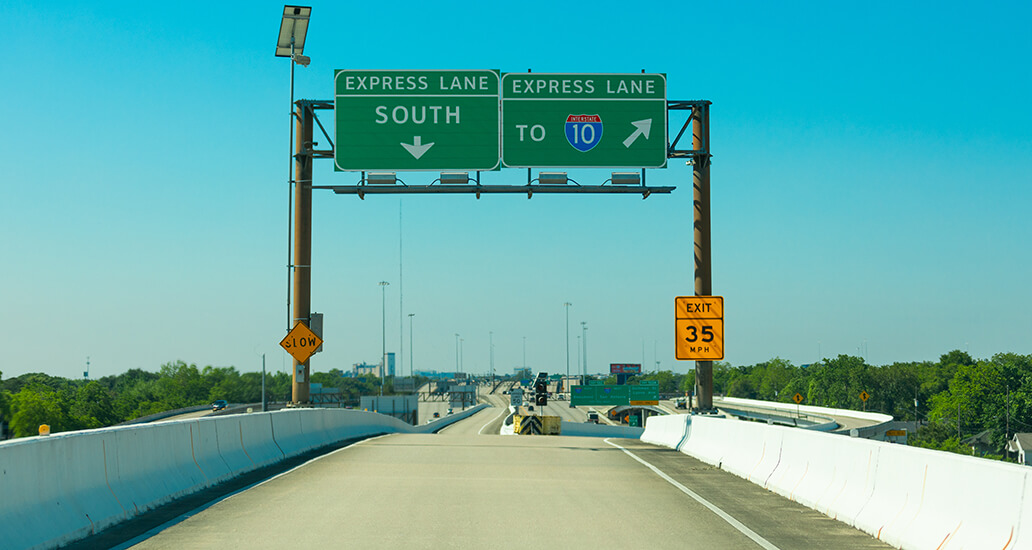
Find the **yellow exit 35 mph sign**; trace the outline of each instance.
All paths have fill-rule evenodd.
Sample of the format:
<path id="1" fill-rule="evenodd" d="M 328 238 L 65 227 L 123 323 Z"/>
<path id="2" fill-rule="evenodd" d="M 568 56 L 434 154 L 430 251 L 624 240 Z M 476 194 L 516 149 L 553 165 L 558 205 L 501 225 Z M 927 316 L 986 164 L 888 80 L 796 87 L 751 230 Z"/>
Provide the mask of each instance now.
<path id="1" fill-rule="evenodd" d="M 683 296 L 675 298 L 675 359 L 680 360 L 719 360 L 724 358 L 724 339 L 723 296 Z"/>

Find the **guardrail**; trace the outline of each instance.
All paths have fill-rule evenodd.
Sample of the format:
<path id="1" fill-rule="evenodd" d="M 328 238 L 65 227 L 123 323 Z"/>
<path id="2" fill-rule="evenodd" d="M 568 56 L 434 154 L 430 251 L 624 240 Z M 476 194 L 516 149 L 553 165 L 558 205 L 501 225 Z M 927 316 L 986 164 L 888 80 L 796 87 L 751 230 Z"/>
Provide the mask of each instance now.
<path id="1" fill-rule="evenodd" d="M 5 548 L 51 549 L 95 533 L 161 505 L 251 471 L 309 451 L 343 441 L 388 433 L 432 433 L 475 413 L 487 405 L 480 405 L 429 424 L 414 427 L 388 416 L 363 411 L 343 409 L 293 409 L 270 412 L 222 416 L 115 427 L 3 441 L 0 446 L 0 544 Z"/>
<path id="2" fill-rule="evenodd" d="M 649 417 L 641 440 L 672 448 L 736 475 L 868 533 L 896 547 L 909 549 L 946 548 L 1026 548 L 1032 546 L 1032 533 L 1021 532 L 1020 524 L 1032 525 L 1032 502 L 1026 504 L 1024 495 L 1032 495 L 1032 469 L 1023 466 L 885 442 L 707 416 L 674 415 Z"/>

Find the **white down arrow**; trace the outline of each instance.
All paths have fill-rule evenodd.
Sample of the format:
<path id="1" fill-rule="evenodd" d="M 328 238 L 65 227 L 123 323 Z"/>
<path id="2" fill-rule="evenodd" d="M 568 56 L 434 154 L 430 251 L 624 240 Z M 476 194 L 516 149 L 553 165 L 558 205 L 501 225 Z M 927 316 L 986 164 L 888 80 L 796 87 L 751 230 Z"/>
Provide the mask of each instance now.
<path id="1" fill-rule="evenodd" d="M 408 144 L 403 142 L 399 144 L 406 149 L 417 160 L 426 153 L 428 149 L 434 145 L 434 141 L 426 144 L 422 144 L 421 136 L 414 136 L 414 140 L 413 144 Z"/>

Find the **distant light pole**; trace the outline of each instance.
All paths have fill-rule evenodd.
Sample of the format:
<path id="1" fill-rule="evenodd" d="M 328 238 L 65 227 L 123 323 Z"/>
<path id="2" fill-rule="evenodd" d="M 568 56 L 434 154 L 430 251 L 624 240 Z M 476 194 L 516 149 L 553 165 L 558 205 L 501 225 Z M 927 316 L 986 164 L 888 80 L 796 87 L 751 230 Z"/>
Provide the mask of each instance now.
<path id="1" fill-rule="evenodd" d="M 493 331 L 489 331 L 489 360 L 490 376 L 493 382 L 494 372 L 494 356 L 493 335 Z"/>
<path id="2" fill-rule="evenodd" d="M 385 337 L 385 289 L 390 283 L 386 281 L 381 281 L 378 283 L 381 287 L 382 291 L 382 350 L 380 376 L 380 390 L 379 394 L 382 398 L 383 393 L 384 377 L 386 372 L 387 364 Z"/>
<path id="3" fill-rule="evenodd" d="M 413 347 L 413 321 L 414 313 L 410 313 L 408 316 L 410 320 L 410 376 L 414 377 Z"/>
<path id="4" fill-rule="evenodd" d="M 459 334 L 455 332 L 455 373 L 460 372 L 459 363 Z"/>
<path id="5" fill-rule="evenodd" d="M 564 305 L 566 316 L 566 375 L 568 380 L 570 376 L 570 362 L 569 339 L 569 308 L 573 304 L 569 302 L 564 302 L 563 307 Z"/>
<path id="6" fill-rule="evenodd" d="M 582 352 L 581 341 L 581 335 L 577 335 L 576 339 L 577 359 L 576 368 L 575 372 L 579 373 L 583 371 L 583 366 L 581 352 Z"/>
<path id="7" fill-rule="evenodd" d="M 460 338 L 459 341 L 460 346 L 459 347 L 460 352 L 459 357 L 460 357 L 459 366 L 459 372 L 464 372 L 464 351 L 463 346 L 464 342 L 464 338 Z"/>
<path id="8" fill-rule="evenodd" d="M 583 374 L 582 383 L 584 385 L 587 373 L 586 342 L 586 322 L 581 321 L 582 329 L 582 333 L 583 355 Z"/>
<path id="9" fill-rule="evenodd" d="M 524 370 L 526 370 L 526 336 L 523 336 L 523 363 L 522 365 Z"/>

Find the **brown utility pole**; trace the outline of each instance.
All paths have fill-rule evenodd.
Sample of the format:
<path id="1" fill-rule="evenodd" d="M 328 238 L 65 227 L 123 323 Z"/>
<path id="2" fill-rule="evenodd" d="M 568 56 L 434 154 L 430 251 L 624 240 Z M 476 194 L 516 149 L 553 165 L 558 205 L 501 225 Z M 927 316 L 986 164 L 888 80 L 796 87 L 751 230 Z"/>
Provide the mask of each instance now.
<path id="1" fill-rule="evenodd" d="M 312 105 L 304 101 L 299 101 L 296 108 L 295 185 L 295 198 L 293 308 L 293 325 L 303 321 L 310 328 L 311 304 L 311 253 L 312 231 L 312 178 L 313 156 L 313 123 L 314 111 Z M 300 405 L 309 403 L 310 388 L 309 384 L 310 368 L 310 360 L 300 364 L 295 358 L 292 383 L 292 404 Z"/>
<path id="2" fill-rule="evenodd" d="M 709 111 L 709 101 L 702 101 L 692 108 L 693 157 L 694 216 L 695 296 L 712 296 L 710 186 Z M 698 408 L 702 410 L 713 410 L 713 382 L 712 361 L 696 361 L 696 380 L 698 396 Z"/>

